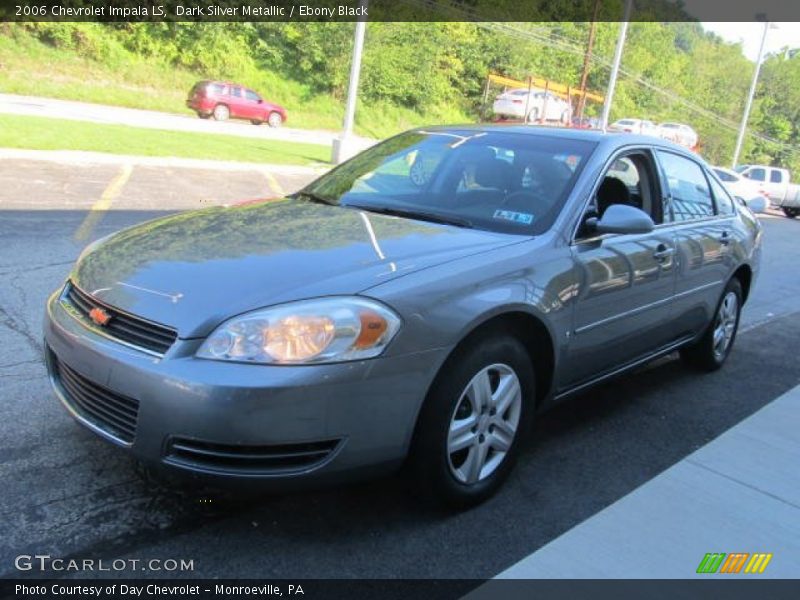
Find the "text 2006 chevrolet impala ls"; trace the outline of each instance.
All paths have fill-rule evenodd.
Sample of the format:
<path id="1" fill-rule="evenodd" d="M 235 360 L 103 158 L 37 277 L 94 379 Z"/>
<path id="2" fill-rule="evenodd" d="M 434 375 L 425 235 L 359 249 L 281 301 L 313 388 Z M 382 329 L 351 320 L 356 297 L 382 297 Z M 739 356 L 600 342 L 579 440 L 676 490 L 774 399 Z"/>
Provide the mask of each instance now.
<path id="1" fill-rule="evenodd" d="M 741 309 L 758 274 L 762 229 L 748 209 L 733 201 L 704 161 L 674 144 L 647 137 L 525 127 L 449 127 L 409 131 L 369 149 L 287 199 L 214 208 L 164 217 L 114 234 L 86 248 L 64 286 L 49 299 L 45 324 L 46 353 L 53 386 L 64 406 L 82 424 L 151 465 L 219 478 L 247 478 L 283 487 L 309 481 L 316 483 L 408 464 L 420 489 L 456 505 L 475 503 L 491 495 L 508 475 L 533 415 L 555 401 L 677 348 L 687 363 L 708 371 L 721 367 L 733 346 Z"/>

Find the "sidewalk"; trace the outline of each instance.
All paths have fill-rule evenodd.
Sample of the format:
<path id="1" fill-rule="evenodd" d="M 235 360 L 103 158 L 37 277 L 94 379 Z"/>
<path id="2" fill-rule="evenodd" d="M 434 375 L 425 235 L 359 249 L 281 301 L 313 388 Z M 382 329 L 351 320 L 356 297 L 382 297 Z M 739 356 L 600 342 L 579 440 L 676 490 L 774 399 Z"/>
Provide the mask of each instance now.
<path id="1" fill-rule="evenodd" d="M 799 385 L 655 478 L 498 575 L 502 579 L 583 578 L 783 578 L 800 578 L 800 387 Z M 699 574 L 695 573 L 706 553 L 773 553 L 768 566 L 761 574 Z"/>

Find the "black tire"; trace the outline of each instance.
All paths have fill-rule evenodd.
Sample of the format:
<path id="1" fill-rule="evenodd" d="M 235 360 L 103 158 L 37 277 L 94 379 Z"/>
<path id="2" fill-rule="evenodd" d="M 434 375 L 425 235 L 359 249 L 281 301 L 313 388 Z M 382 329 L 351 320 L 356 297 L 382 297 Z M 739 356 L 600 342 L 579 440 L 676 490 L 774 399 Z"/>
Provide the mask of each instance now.
<path id="1" fill-rule="evenodd" d="M 792 207 L 783 207 L 782 209 L 786 217 L 794 219 L 795 218 L 800 215 L 800 209 Z"/>
<path id="2" fill-rule="evenodd" d="M 535 401 L 535 374 L 530 358 L 523 344 L 509 332 L 495 332 L 478 336 L 459 349 L 446 361 L 429 392 L 419 416 L 410 451 L 407 473 L 415 493 L 435 504 L 458 508 L 465 508 L 483 502 L 496 492 L 511 472 L 518 456 L 521 443 L 530 427 Z M 521 392 L 521 401 L 514 405 L 519 407 L 519 420 L 510 445 L 503 456 L 491 446 L 492 426 L 487 430 L 483 428 L 489 419 L 497 418 L 494 412 L 486 412 L 480 431 L 488 431 L 484 440 L 484 433 L 477 434 L 478 424 L 471 429 L 473 439 L 480 437 L 480 443 L 488 448 L 484 454 L 487 467 L 494 458 L 500 462 L 482 479 L 483 469 L 478 469 L 479 480 L 469 483 L 458 480 L 453 461 L 458 452 L 450 453 L 448 443 L 451 420 L 457 418 L 467 387 L 478 374 L 494 366 L 509 368 L 516 376 Z M 460 452 L 470 453 L 477 450 L 478 440 Z"/>
<path id="3" fill-rule="evenodd" d="M 260 120 L 254 119 L 252 119 L 251 122 L 254 125 L 259 126 L 263 124 L 265 122 Z"/>
<path id="4" fill-rule="evenodd" d="M 683 361 L 688 365 L 699 370 L 710 372 L 721 368 L 732 350 L 738 329 L 740 318 L 743 297 L 741 284 L 738 278 L 734 277 L 728 283 L 718 303 L 712 320 L 703 336 L 697 342 L 681 349 L 680 354 Z M 723 352 L 719 353 L 715 337 L 715 332 L 721 324 L 723 305 L 730 293 L 736 297 L 735 319 L 732 332 Z"/>
<path id="5" fill-rule="evenodd" d="M 277 128 L 281 126 L 283 122 L 283 118 L 280 113 L 275 111 L 271 111 L 267 117 L 267 122 L 271 128 Z"/>
<path id="6" fill-rule="evenodd" d="M 535 108 L 531 109 L 527 116 L 526 122 L 529 123 L 536 123 L 536 122 L 539 118 L 539 112 L 538 108 Z"/>

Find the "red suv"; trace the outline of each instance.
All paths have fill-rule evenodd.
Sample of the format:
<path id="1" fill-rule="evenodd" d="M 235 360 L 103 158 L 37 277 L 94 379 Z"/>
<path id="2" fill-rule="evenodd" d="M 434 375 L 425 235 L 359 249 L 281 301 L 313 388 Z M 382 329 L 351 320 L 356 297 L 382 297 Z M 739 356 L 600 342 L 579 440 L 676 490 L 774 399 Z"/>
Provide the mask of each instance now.
<path id="1" fill-rule="evenodd" d="M 230 118 L 237 118 L 249 120 L 256 125 L 266 122 L 272 127 L 279 127 L 287 118 L 286 110 L 281 106 L 265 101 L 255 92 L 243 86 L 233 83 L 203 80 L 195 84 L 191 90 L 187 99 L 187 106 L 196 112 L 200 118 L 205 119 L 213 116 L 215 120 L 221 121 Z"/>

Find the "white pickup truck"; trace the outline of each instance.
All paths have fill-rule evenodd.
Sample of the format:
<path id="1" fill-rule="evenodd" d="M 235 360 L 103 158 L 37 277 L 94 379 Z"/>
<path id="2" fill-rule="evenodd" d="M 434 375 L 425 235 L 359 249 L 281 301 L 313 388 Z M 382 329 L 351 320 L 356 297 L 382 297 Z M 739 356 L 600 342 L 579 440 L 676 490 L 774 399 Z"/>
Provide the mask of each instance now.
<path id="1" fill-rule="evenodd" d="M 800 185 L 791 183 L 789 170 L 763 165 L 741 165 L 735 169 L 743 176 L 762 184 L 764 191 L 766 191 L 773 206 L 781 208 L 787 217 L 794 218 L 800 215 Z"/>

